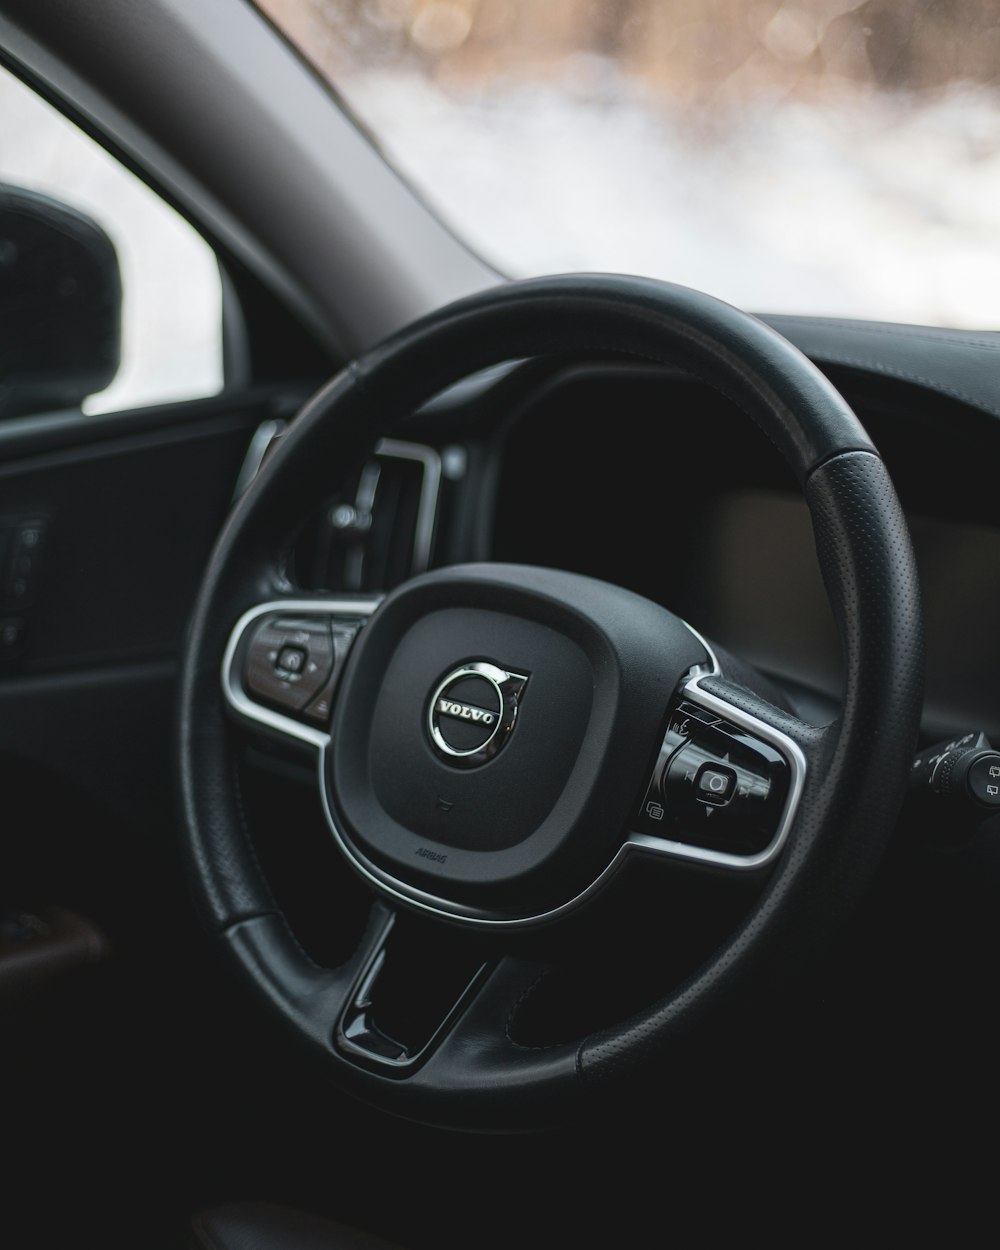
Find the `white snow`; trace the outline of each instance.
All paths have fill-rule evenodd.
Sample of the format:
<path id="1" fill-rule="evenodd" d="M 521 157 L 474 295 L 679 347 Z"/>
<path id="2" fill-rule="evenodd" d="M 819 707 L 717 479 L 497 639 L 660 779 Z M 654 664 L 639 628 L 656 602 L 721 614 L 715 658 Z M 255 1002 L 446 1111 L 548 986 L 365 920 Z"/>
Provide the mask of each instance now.
<path id="1" fill-rule="evenodd" d="M 42 192 L 89 215 L 108 233 L 118 253 L 123 286 L 122 364 L 110 388 L 86 401 L 86 412 L 103 412 L 161 402 L 199 397 L 216 393 L 222 386 L 221 283 L 214 253 L 189 224 L 96 143 L 6 71 L 0 70 L 0 181 Z"/>
<path id="2" fill-rule="evenodd" d="M 697 287 L 749 310 L 860 317 L 959 327 L 1000 327 L 1000 96 L 966 84 L 929 98 L 860 92 L 803 100 L 774 99 L 727 117 L 717 112 L 698 123 L 666 112 L 608 66 L 592 60 L 573 69 L 589 90 L 574 90 L 572 73 L 564 83 L 506 84 L 447 91 L 403 69 L 359 72 L 338 84 L 394 162 L 472 245 L 512 277 L 583 269 L 642 273 Z M 6 72 L 0 71 L 0 179 L 48 192 L 95 217 L 110 234 L 120 254 L 125 290 L 123 365 L 111 389 L 87 402 L 91 412 L 213 393 L 222 385 L 220 285 L 213 253 L 191 227 L 101 149 Z"/>
<path id="3" fill-rule="evenodd" d="M 549 84 L 500 88 L 465 95 L 442 91 L 424 78 L 395 71 L 362 73 L 341 84 L 356 110 L 380 137 L 388 155 L 469 242 L 514 277 L 579 269 L 642 273 L 697 287 L 752 311 L 837 315 L 963 327 L 1000 328 L 1000 106 L 995 94 L 964 84 L 929 98 L 859 92 L 798 102 L 776 99 L 728 117 L 713 116 L 700 127 L 667 113 L 633 89 L 614 81 L 603 97 L 583 99 Z"/>

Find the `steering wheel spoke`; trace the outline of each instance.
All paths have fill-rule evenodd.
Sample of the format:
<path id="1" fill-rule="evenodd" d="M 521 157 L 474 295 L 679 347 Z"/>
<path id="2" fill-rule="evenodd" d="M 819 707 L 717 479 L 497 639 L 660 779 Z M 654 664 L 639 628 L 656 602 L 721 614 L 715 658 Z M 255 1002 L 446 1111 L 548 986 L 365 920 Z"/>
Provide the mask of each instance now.
<path id="1" fill-rule="evenodd" d="M 475 945 L 462 947 L 453 934 L 444 935 L 412 924 L 406 915 L 392 914 L 380 931 L 377 940 L 368 948 L 364 962 L 336 1024 L 335 1043 L 340 1052 L 360 1066 L 402 1079 L 412 1076 L 471 1005 L 496 963 L 494 956 Z"/>
<path id="2" fill-rule="evenodd" d="M 330 1051 L 338 1024 L 347 1010 L 359 978 L 382 946 L 393 921 L 390 910 L 377 902 L 373 907 L 365 931 L 348 960 L 338 968 L 323 967 L 313 961 L 298 942 L 284 918 L 272 909 L 233 922 L 222 931 L 224 941 L 248 973 L 256 987 L 267 1000 L 323 1053 Z"/>
<path id="3" fill-rule="evenodd" d="M 438 1109 L 443 1096 L 452 1106 L 450 1117 L 474 1127 L 482 1113 L 481 1098 L 493 1102 L 489 1117 L 496 1126 L 517 1125 L 522 1111 L 517 1099 L 510 1098 L 510 1079 L 516 1071 L 518 1087 L 537 1085 L 554 1105 L 571 1096 L 577 1078 L 575 1045 L 524 1046 L 515 1039 L 514 1027 L 518 1012 L 548 972 L 548 966 L 531 959 L 467 949 L 457 951 L 455 941 L 427 941 L 426 931 L 416 941 L 405 916 L 398 916 L 380 931 L 378 941 L 368 947 L 366 960 L 337 1021 L 334 1045 L 347 1062 L 363 1070 L 393 1079 L 399 1098 L 419 1115 L 424 1104 Z"/>
<path id="4" fill-rule="evenodd" d="M 224 695 L 229 709 L 248 726 L 320 749 L 327 745 L 336 691 L 355 638 L 379 602 L 378 598 L 346 596 L 298 596 L 261 602 L 242 614 L 231 632 L 222 667 Z"/>

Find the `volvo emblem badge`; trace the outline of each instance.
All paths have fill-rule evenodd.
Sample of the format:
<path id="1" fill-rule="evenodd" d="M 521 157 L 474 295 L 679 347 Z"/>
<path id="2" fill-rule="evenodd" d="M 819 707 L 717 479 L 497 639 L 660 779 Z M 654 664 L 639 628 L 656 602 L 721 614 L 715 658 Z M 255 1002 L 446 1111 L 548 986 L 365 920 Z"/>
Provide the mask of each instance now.
<path id="1" fill-rule="evenodd" d="M 434 690 L 427 709 L 427 724 L 432 745 L 439 756 L 452 765 L 466 768 L 479 766 L 494 758 L 509 739 L 515 724 L 520 700 L 529 676 L 508 671 L 490 662 L 471 660 L 451 671 Z"/>

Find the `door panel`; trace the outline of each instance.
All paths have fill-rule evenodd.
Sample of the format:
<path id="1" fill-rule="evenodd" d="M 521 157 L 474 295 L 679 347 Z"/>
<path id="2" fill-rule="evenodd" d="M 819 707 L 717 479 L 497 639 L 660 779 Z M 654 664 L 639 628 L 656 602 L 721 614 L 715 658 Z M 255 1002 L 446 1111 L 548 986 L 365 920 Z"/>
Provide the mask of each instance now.
<path id="1" fill-rule="evenodd" d="M 172 834 L 170 739 L 176 667 L 185 624 L 210 548 L 230 505 L 236 481 L 255 428 L 266 418 L 288 415 L 296 401 L 271 391 L 143 410 L 140 421 L 78 418 L 37 448 L 46 416 L 3 431 L 0 467 L 0 532 L 6 531 L 7 551 L 0 582 L 9 592 L 25 522 L 44 530 L 29 599 L 1 619 L 23 623 L 22 642 L 8 653 L 0 670 L 0 785 L 6 797 L 0 852 L 0 913 L 35 912 L 56 904 L 92 919 L 117 942 L 143 943 L 139 930 L 167 908 L 182 927 L 190 918 L 175 916 L 183 894 Z"/>

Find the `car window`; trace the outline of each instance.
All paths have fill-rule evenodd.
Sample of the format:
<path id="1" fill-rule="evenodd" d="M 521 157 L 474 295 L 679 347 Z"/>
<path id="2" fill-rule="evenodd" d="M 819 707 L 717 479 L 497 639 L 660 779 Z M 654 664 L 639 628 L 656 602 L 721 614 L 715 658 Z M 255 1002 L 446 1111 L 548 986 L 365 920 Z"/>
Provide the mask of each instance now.
<path id="1" fill-rule="evenodd" d="M 1000 182 L 1000 7 L 992 0 L 512 0 L 257 0 L 258 6 L 329 79 L 397 166 L 479 251 L 513 277 L 592 268 L 639 273 L 696 286 L 753 311 L 843 315 L 961 327 L 1000 328 L 1000 228 L 996 223 Z"/>
<path id="2" fill-rule="evenodd" d="M 4 343 L 0 359 L 0 416 L 11 416 L 81 405 L 86 413 L 97 413 L 207 396 L 220 391 L 223 380 L 221 279 L 215 254 L 190 224 L 98 144 L 14 76 L 0 68 L 0 322 Z"/>

